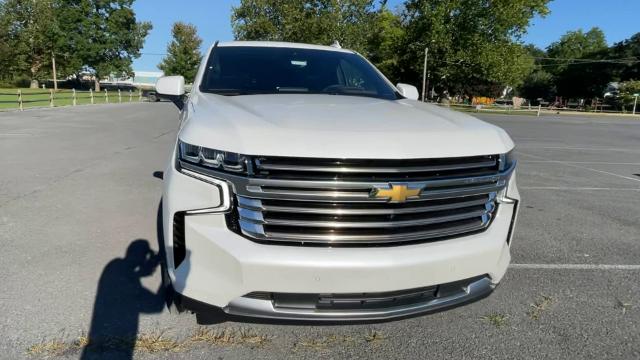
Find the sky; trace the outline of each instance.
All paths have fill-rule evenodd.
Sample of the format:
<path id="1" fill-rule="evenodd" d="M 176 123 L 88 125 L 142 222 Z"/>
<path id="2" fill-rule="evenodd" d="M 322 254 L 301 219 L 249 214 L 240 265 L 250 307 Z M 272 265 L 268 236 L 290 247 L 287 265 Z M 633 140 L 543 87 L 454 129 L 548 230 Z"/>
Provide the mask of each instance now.
<path id="1" fill-rule="evenodd" d="M 171 25 L 177 21 L 189 22 L 197 26 L 199 34 L 203 39 L 203 48 L 207 48 L 217 40 L 224 41 L 233 39 L 230 17 L 231 7 L 238 4 L 239 0 L 138 0 L 133 4 L 139 21 L 152 21 L 154 27 L 146 41 L 142 57 L 134 61 L 134 71 L 157 71 L 156 66 L 160 61 L 168 43 L 171 39 Z M 640 31 L 640 27 L 636 26 L 640 12 L 640 0 L 554 0 L 549 5 L 551 12 L 546 18 L 534 18 L 523 41 L 527 43 L 532 43 L 544 49 L 567 31 L 580 29 L 587 30 L 595 26 L 600 27 L 605 33 L 607 40 L 610 44 L 623 40 Z M 389 0 L 390 7 L 394 8 L 403 2 L 402 0 Z"/>

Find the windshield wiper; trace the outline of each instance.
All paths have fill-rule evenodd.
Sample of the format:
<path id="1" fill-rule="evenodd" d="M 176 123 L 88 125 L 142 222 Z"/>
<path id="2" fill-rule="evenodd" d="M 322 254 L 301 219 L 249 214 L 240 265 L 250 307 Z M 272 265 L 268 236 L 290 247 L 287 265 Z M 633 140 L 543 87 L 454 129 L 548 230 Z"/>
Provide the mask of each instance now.
<path id="1" fill-rule="evenodd" d="M 331 85 L 322 90 L 322 93 L 334 95 L 351 95 L 372 96 L 378 96 L 377 92 L 356 87 L 352 87 L 340 85 Z"/>
<path id="2" fill-rule="evenodd" d="M 309 89 L 308 88 L 300 87 L 277 87 L 276 89 L 280 92 L 300 93 L 308 93 L 309 91 Z"/>
<path id="3" fill-rule="evenodd" d="M 238 89 L 234 89 L 228 88 L 230 89 L 208 89 L 204 90 L 205 92 L 227 96 L 231 96 L 246 95 L 248 94 L 246 90 Z"/>
<path id="4" fill-rule="evenodd" d="M 228 89 L 208 89 L 202 90 L 203 92 L 212 93 L 225 96 L 231 96 L 250 95 L 273 94 L 277 94 L 278 92 L 274 90 L 259 90 L 237 89 L 230 88 Z"/>

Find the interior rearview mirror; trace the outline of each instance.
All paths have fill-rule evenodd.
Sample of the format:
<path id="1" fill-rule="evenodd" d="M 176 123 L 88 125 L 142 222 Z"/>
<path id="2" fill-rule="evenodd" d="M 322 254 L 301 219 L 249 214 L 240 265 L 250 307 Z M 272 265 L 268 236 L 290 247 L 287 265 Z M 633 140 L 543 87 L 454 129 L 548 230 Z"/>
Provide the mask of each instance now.
<path id="1" fill-rule="evenodd" d="M 419 96 L 418 89 L 414 86 L 407 84 L 402 83 L 398 83 L 397 86 L 396 86 L 401 95 L 408 99 L 413 100 L 418 100 Z"/>
<path id="2" fill-rule="evenodd" d="M 157 96 L 162 99 L 171 100 L 181 111 L 184 105 L 183 97 L 185 94 L 185 81 L 183 76 L 165 76 L 158 79 L 155 86 Z"/>

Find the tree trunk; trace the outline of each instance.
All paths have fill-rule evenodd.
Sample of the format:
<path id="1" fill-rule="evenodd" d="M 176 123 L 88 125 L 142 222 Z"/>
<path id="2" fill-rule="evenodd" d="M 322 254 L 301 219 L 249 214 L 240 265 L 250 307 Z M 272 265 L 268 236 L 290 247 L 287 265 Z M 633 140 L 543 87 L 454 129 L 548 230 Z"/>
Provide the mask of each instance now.
<path id="1" fill-rule="evenodd" d="M 39 88 L 39 83 L 36 77 L 37 74 L 41 66 L 41 62 L 37 59 L 32 59 L 30 70 L 31 72 L 31 81 L 30 88 Z"/>
<path id="2" fill-rule="evenodd" d="M 99 92 L 101 91 L 100 86 L 99 78 L 97 74 L 96 73 L 94 80 L 94 88 L 95 92 Z"/>

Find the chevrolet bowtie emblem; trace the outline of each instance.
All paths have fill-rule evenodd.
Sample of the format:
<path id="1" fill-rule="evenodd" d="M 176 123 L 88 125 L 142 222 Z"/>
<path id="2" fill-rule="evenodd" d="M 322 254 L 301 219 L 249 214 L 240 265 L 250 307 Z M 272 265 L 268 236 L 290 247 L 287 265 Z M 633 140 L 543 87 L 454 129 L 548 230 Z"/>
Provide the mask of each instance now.
<path id="1" fill-rule="evenodd" d="M 390 184 L 390 188 L 376 188 L 372 190 L 371 196 L 377 198 L 386 198 L 393 202 L 405 202 L 408 198 L 420 196 L 422 189 L 409 189 L 407 185 Z"/>

